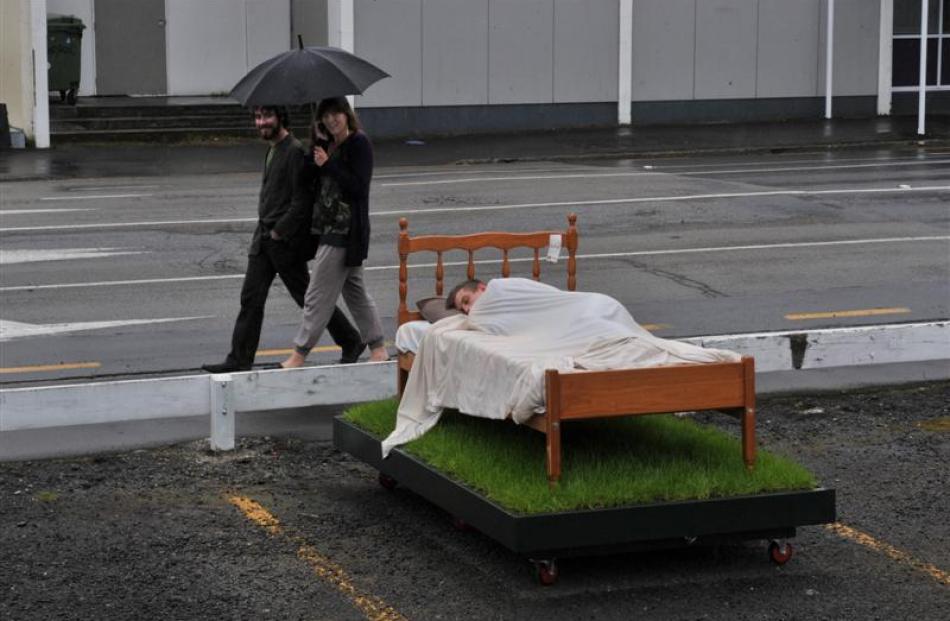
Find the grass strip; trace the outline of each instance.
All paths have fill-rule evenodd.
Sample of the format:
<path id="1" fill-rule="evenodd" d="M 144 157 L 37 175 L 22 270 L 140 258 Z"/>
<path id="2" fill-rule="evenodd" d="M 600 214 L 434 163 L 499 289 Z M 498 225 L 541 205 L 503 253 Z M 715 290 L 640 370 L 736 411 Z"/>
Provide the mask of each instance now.
<path id="1" fill-rule="evenodd" d="M 807 469 L 788 459 L 759 449 L 755 470 L 748 473 L 742 460 L 739 440 L 720 430 L 672 415 L 658 415 L 564 423 L 562 427 L 562 477 L 559 485 L 551 490 L 546 479 L 544 435 L 530 428 L 446 411 L 438 425 L 422 437 L 400 448 L 514 513 L 528 514 L 604 508 L 653 502 L 716 498 L 788 490 L 815 488 L 816 479 Z M 398 403 L 393 399 L 356 405 L 345 411 L 343 418 L 381 440 L 394 429 Z"/>

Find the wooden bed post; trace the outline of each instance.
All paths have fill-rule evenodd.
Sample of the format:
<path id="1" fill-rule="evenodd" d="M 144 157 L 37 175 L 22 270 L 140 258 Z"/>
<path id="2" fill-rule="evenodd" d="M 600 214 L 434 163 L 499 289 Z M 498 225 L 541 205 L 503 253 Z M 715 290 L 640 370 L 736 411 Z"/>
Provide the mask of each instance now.
<path id="1" fill-rule="evenodd" d="M 399 281 L 398 290 L 399 300 L 397 321 L 399 326 L 410 319 L 406 302 L 408 287 L 407 283 L 408 275 L 408 269 L 407 265 L 409 250 L 409 244 L 408 223 L 407 219 L 403 217 L 399 221 L 400 232 L 398 241 L 399 269 L 398 277 Z"/>
<path id="2" fill-rule="evenodd" d="M 750 471 L 754 469 L 756 458 L 755 415 L 755 366 L 753 357 L 743 356 L 742 361 L 744 379 L 743 383 L 744 393 L 744 407 L 741 415 L 742 427 L 742 443 L 743 457 L 746 467 Z"/>
<path id="3" fill-rule="evenodd" d="M 568 253 L 567 278 L 567 290 L 574 291 L 576 287 L 576 254 L 578 243 L 578 238 L 576 226 L 577 214 L 571 213 L 567 216 L 568 222 L 568 227 L 563 245 L 567 247 Z"/>
<path id="4" fill-rule="evenodd" d="M 399 268 L 398 278 L 399 282 L 398 289 L 399 301 L 397 315 L 397 327 L 409 320 L 409 313 L 406 302 L 408 289 L 407 281 L 408 277 L 408 260 L 409 248 L 408 221 L 405 217 L 399 219 L 399 236 L 398 240 Z M 396 367 L 398 396 L 401 397 L 408 378 L 408 372 L 397 363 Z"/>
<path id="5" fill-rule="evenodd" d="M 556 369 L 546 369 L 545 375 L 546 409 L 545 420 L 546 452 L 547 472 L 550 487 L 557 486 L 561 473 L 560 386 L 558 373 Z"/>

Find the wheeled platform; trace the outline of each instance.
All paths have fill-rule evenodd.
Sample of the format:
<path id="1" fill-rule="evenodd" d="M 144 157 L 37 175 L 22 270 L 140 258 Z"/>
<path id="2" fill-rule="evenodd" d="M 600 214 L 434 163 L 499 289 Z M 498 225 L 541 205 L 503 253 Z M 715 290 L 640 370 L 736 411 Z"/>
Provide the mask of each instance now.
<path id="1" fill-rule="evenodd" d="M 379 470 L 381 484 L 387 487 L 401 485 L 451 514 L 457 526 L 474 528 L 516 553 L 533 561 L 541 584 L 552 584 L 557 578 L 556 558 L 636 549 L 716 543 L 731 540 L 771 540 L 769 555 L 773 562 L 783 564 L 791 557 L 791 546 L 780 541 L 794 536 L 796 527 L 835 522 L 835 490 L 825 488 L 693 501 L 662 502 L 596 510 L 586 510 L 530 515 L 515 514 L 399 449 L 383 461 L 379 440 L 338 416 L 334 421 L 334 446 Z"/>

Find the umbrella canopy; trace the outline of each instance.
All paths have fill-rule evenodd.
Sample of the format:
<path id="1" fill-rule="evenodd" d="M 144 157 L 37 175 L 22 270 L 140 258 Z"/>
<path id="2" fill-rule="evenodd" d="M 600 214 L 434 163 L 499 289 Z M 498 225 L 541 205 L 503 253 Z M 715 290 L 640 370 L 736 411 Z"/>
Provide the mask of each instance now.
<path id="1" fill-rule="evenodd" d="M 389 75 L 374 65 L 342 49 L 330 47 L 301 47 L 266 60 L 254 68 L 232 88 L 230 95 L 245 106 L 268 105 L 295 105 L 316 102 L 324 98 L 363 93 L 368 86 Z"/>

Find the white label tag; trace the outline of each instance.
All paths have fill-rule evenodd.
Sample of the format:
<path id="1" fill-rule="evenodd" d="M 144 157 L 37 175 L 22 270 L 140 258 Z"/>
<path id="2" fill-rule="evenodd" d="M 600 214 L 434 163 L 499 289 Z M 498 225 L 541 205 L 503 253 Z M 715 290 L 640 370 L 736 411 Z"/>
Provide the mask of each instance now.
<path id="1" fill-rule="evenodd" d="M 551 263 L 556 263 L 558 260 L 561 248 L 562 240 L 562 236 L 559 234 L 552 234 L 549 238 L 549 245 L 546 260 Z"/>

